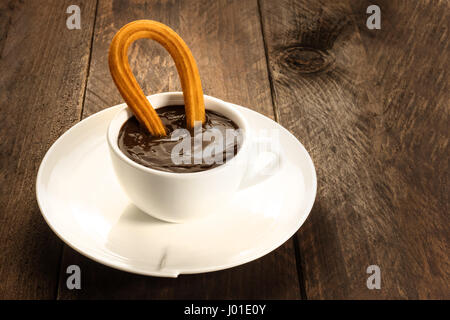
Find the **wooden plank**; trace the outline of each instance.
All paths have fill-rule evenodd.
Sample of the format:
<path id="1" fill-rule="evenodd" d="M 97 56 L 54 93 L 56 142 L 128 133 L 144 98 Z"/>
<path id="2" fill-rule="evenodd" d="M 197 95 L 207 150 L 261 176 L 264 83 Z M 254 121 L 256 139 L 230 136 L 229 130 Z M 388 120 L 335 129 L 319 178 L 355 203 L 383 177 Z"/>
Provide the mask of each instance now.
<path id="1" fill-rule="evenodd" d="M 4 2 L 0 3 L 0 58 L 2 53 L 5 42 L 8 32 L 10 26 L 12 21 L 12 17 L 14 10 L 18 3 L 18 1 L 11 1 L 9 2 Z"/>
<path id="2" fill-rule="evenodd" d="M 189 46 L 198 65 L 203 87 L 204 93 L 227 101 L 246 106 L 272 118 L 273 114 L 266 64 L 256 1 L 231 2 L 217 1 L 213 3 L 206 1 L 185 1 L 181 3 L 168 1 L 156 2 L 138 0 L 134 1 L 118 1 L 111 4 L 100 1 L 94 40 L 91 66 L 83 117 L 87 116 L 107 107 L 123 102 L 112 81 L 107 61 L 107 53 L 112 38 L 121 26 L 131 21 L 139 19 L 151 19 L 165 23 L 175 30 Z M 171 91 L 182 91 L 174 62 L 166 51 L 158 44 L 149 40 L 141 39 L 132 44 L 129 53 L 130 65 L 139 83 L 147 95 L 155 93 Z"/>
<path id="3" fill-rule="evenodd" d="M 58 274 L 62 244 L 46 224 L 41 216 L 35 198 L 35 181 L 38 167 L 46 151 L 59 135 L 79 120 L 86 78 L 95 7 L 95 2 L 87 1 L 81 4 L 82 30 L 67 30 L 65 21 L 67 17 L 66 10 L 71 2 L 55 0 L 43 2 L 32 1 L 26 4 L 13 1 L 2 9 L 1 17 L 6 17 L 8 22 L 1 26 L 0 93 L 0 105 L 2 111 L 0 115 L 0 205 L 1 209 L 0 240 L 0 299 L 50 299 L 56 297 Z"/>
<path id="4" fill-rule="evenodd" d="M 449 178 L 448 157 L 449 81 L 450 57 L 448 28 L 450 20 L 450 3 L 446 1 L 383 1 L 373 1 L 350 2 L 373 75 L 372 82 L 376 88 L 373 98 L 381 102 L 377 115 L 373 140 L 377 164 L 384 173 L 382 189 L 377 192 L 388 202 L 395 230 L 400 240 L 393 244 L 396 257 L 385 266 L 392 269 L 388 275 L 388 281 L 396 283 L 400 297 L 427 299 L 450 299 L 450 269 L 449 246 L 450 240 L 448 212 L 448 182 Z M 369 30 L 365 25 L 365 9 L 372 4 L 377 4 L 381 10 L 382 23 L 381 30 Z"/>
<path id="5" fill-rule="evenodd" d="M 307 299 L 390 298 L 448 298 L 448 233 L 446 176 L 448 169 L 447 139 L 448 103 L 445 87 L 447 82 L 448 54 L 447 30 L 441 26 L 448 22 L 448 4 L 432 2 L 416 5 L 387 1 L 383 2 L 383 30 L 367 32 L 365 28 L 367 6 L 354 4 L 354 12 L 346 2 L 316 1 L 261 1 L 263 28 L 268 52 L 269 68 L 274 90 L 273 95 L 280 122 L 298 137 L 310 152 L 316 165 L 318 177 L 318 195 L 311 215 L 298 234 L 298 240 Z M 381 269 L 381 290 L 368 290 L 366 267 L 377 264 Z"/>
<path id="6" fill-rule="evenodd" d="M 110 76 L 107 61 L 107 52 L 111 39 L 120 27 L 129 22 L 138 19 L 153 19 L 167 24 L 180 34 L 192 50 L 198 65 L 205 93 L 232 102 L 246 106 L 273 118 L 273 112 L 257 1 L 190 1 L 170 2 L 116 1 L 111 5 L 111 1 L 100 1 L 97 16 L 91 66 L 88 83 L 84 117 L 99 110 L 122 102 Z M 196 275 L 182 275 L 177 279 L 168 279 L 139 276 L 115 270 L 96 263 L 65 247 L 59 290 L 59 298 L 64 299 L 80 298 L 84 299 L 107 298 L 139 299 L 226 298 L 253 298 L 296 299 L 300 297 L 293 244 L 292 239 L 276 251 L 258 260 L 242 266 L 222 271 Z M 147 40 L 140 40 L 130 48 L 129 56 L 131 66 L 146 94 L 168 91 L 181 90 L 174 63 L 166 52 L 155 43 Z M 82 289 L 69 291 L 65 285 L 66 281 L 65 268 L 71 264 L 80 265 L 82 272 Z"/>

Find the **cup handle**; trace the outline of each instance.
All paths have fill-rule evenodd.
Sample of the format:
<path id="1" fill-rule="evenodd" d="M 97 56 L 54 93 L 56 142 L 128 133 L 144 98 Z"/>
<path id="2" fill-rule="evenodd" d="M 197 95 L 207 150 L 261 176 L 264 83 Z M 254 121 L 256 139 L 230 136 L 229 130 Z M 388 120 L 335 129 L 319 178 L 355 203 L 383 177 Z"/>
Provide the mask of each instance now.
<path id="1" fill-rule="evenodd" d="M 260 183 L 268 179 L 279 172 L 283 166 L 282 155 L 282 150 L 278 141 L 274 141 L 273 137 L 260 137 L 252 141 L 250 148 L 250 155 L 247 163 L 246 172 L 240 185 L 240 189 L 244 189 Z"/>

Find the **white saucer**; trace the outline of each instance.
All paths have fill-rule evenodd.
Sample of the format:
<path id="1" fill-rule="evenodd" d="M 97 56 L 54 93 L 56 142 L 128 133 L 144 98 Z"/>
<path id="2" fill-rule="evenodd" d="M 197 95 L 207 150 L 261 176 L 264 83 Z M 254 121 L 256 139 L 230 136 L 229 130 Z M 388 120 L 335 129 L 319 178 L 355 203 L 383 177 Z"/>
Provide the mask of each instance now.
<path id="1" fill-rule="evenodd" d="M 132 205 L 122 190 L 114 174 L 106 141 L 107 126 L 120 106 L 115 106 L 94 114 L 72 127 L 55 142 L 44 157 L 37 176 L 36 188 L 37 200 L 43 216 L 50 227 L 64 242 L 82 254 L 98 262 L 117 269 L 140 274 L 165 277 L 176 277 L 180 274 L 200 273 L 224 269 L 243 264 L 256 259 L 274 250 L 290 238 L 300 227 L 308 216 L 315 199 L 317 182 L 313 162 L 302 144 L 285 129 L 267 117 L 246 108 L 237 106 L 248 119 L 250 125 L 255 132 L 259 129 L 278 129 L 282 151 L 282 166 L 278 173 L 255 185 L 241 189 L 235 196 L 229 207 L 219 209 L 215 214 L 199 220 L 182 224 L 167 223 L 150 217 Z"/>

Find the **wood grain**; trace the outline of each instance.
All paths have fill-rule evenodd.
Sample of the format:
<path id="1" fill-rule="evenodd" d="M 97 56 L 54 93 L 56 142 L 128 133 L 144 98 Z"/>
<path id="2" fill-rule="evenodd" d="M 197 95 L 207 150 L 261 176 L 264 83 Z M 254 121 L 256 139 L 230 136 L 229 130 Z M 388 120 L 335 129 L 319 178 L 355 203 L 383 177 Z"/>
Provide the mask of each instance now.
<path id="1" fill-rule="evenodd" d="M 192 51 L 198 65 L 205 93 L 232 102 L 247 106 L 273 118 L 273 111 L 258 10 L 257 1 L 164 1 L 160 2 L 128 1 L 100 1 L 97 15 L 90 72 L 84 109 L 84 116 L 122 102 L 110 76 L 107 64 L 107 50 L 114 34 L 124 24 L 137 19 L 152 19 L 167 24 L 183 38 Z M 154 299 L 208 299 L 255 298 L 298 299 L 300 293 L 292 238 L 274 252 L 258 260 L 242 266 L 222 271 L 196 275 L 182 275 L 177 279 L 168 279 L 140 276 L 118 271 L 93 262 L 65 246 L 62 264 L 58 298 L 63 299 L 81 298 L 86 299 L 106 298 L 139 299 L 149 298 Z M 130 64 L 138 81 L 146 94 L 180 90 L 177 72 L 173 61 L 165 50 L 150 41 L 140 40 L 131 46 L 129 53 Z M 71 264 L 80 265 L 82 272 L 82 290 L 67 291 L 65 268 Z"/>
<path id="2" fill-rule="evenodd" d="M 413 2 L 403 1 L 376 1 L 382 12 L 382 29 L 377 33 L 366 29 L 363 18 L 363 9 L 369 5 L 369 1 L 351 2 L 355 18 L 372 72 L 372 82 L 377 89 L 372 91 L 373 99 L 380 100 L 380 107 L 377 111 L 373 140 L 376 165 L 383 171 L 383 181 L 385 186 L 376 192 L 387 200 L 399 241 L 392 246 L 397 253 L 395 265 L 389 279 L 396 283 L 400 297 L 427 299 L 450 299 L 450 239 L 448 209 L 449 153 L 448 146 L 449 100 L 449 71 L 450 66 L 449 45 L 450 3 L 446 1 L 425 1 Z"/>
<path id="3" fill-rule="evenodd" d="M 80 4 L 83 23 L 81 30 L 67 30 L 65 21 L 67 17 L 66 8 L 72 3 L 56 0 L 43 2 L 31 1 L 25 4 L 21 1 L 11 1 L 6 5 L 1 4 L 0 47 L 0 104 L 1 108 L 0 119 L 0 214 L 2 222 L 0 226 L 0 299 L 54 299 L 56 295 L 58 275 L 62 244 L 45 223 L 37 206 L 34 187 L 38 167 L 46 151 L 59 135 L 79 120 L 87 72 L 95 2 L 85 1 Z"/>
<path id="4" fill-rule="evenodd" d="M 375 2 L 342 2 L 280 1 L 261 1 L 263 27 L 273 88 L 273 98 L 280 122 L 298 137 L 310 152 L 316 165 L 318 177 L 318 195 L 311 215 L 298 234 L 298 240 L 307 299 L 420 298 L 446 298 L 450 297 L 449 278 L 447 197 L 448 165 L 448 73 L 448 30 L 448 2 L 434 2 L 382 1 L 382 30 L 368 31 L 365 26 L 367 6 Z M 381 268 L 381 290 L 368 290 L 366 268 L 373 263 Z"/>
<path id="5" fill-rule="evenodd" d="M 17 6 L 19 1 L 5 1 L 0 3 L 0 57 L 1 57 L 4 45 L 6 41 L 7 34 L 12 21 L 12 16 L 16 7 Z"/>

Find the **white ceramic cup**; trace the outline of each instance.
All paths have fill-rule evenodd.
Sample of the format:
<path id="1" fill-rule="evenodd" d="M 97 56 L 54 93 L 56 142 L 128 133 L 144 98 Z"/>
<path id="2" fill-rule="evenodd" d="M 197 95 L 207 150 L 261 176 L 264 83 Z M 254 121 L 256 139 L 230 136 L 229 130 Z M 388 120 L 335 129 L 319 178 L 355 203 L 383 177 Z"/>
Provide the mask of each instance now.
<path id="1" fill-rule="evenodd" d="M 246 171 L 250 148 L 250 129 L 247 121 L 243 115 L 232 105 L 221 100 L 204 95 L 205 108 L 219 113 L 234 121 L 242 132 L 243 138 L 237 153 L 233 158 L 214 168 L 204 171 L 189 173 L 172 173 L 149 168 L 135 162 L 126 156 L 118 147 L 118 137 L 121 127 L 132 115 L 130 109 L 125 105 L 121 108 L 108 127 L 107 139 L 114 169 L 120 183 L 125 192 L 133 203 L 143 211 L 152 216 L 170 222 L 183 222 L 212 213 L 222 206 L 228 203 L 232 196 L 237 191 Z M 154 95 L 148 97 L 151 104 L 156 108 L 172 105 L 184 105 L 183 92 L 168 92 Z"/>

